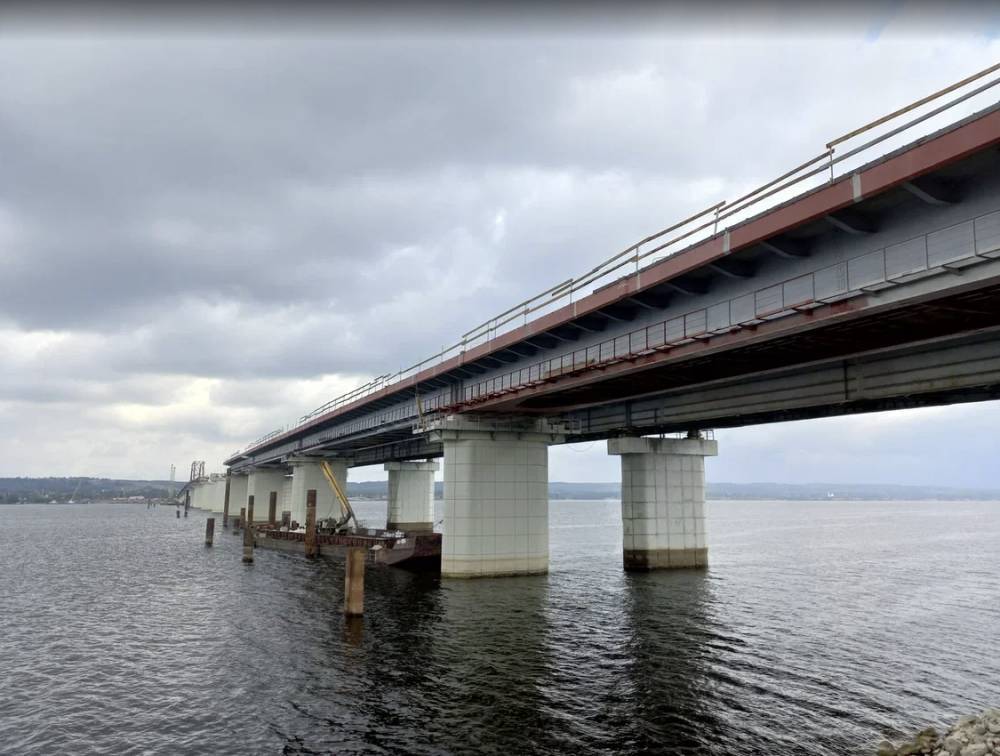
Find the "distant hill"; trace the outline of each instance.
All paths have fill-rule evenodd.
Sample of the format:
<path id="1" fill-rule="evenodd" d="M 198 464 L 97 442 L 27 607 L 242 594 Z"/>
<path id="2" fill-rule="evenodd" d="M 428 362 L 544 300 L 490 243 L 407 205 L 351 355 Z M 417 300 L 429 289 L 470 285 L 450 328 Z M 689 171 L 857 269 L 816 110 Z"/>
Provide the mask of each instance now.
<path id="1" fill-rule="evenodd" d="M 816 483 L 807 484 L 759 483 L 720 483 L 708 483 L 707 495 L 709 499 L 755 500 L 826 500 L 831 499 L 880 500 L 1000 500 L 1000 490 L 949 487 L 882 484 L 850 484 Z M 163 497 L 168 496 L 170 481 L 125 480 L 98 478 L 0 478 L 0 505 L 30 502 L 103 500 L 125 496 Z M 549 498 L 587 500 L 620 498 L 620 484 L 613 482 L 574 483 L 553 481 L 549 483 Z M 361 498 L 386 499 L 387 481 L 348 482 L 348 496 Z M 443 498 L 443 483 L 437 482 L 435 491 L 437 498 Z M 173 484 L 177 491 L 183 485 L 182 481 Z"/>
<path id="2" fill-rule="evenodd" d="M 169 481 L 124 480 L 82 477 L 18 478 L 0 478 L 0 504 L 10 504 L 27 502 L 70 501 L 105 500 L 116 497 L 128 496 L 167 497 L 171 485 Z M 184 482 L 175 482 L 174 489 L 178 491 Z"/>

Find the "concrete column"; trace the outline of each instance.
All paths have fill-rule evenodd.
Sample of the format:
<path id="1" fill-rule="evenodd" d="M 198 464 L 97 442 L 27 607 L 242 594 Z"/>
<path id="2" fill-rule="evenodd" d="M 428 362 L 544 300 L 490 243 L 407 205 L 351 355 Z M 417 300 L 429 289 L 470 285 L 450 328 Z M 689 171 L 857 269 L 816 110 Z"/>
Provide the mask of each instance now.
<path id="1" fill-rule="evenodd" d="M 548 486 L 547 445 L 562 440 L 562 436 L 547 431 L 547 424 L 533 421 L 523 430 L 500 430 L 458 418 L 448 418 L 436 426 L 431 438 L 442 443 L 444 451 L 445 481 L 442 575 L 446 577 L 468 577 L 537 574 L 548 572 Z"/>
<path id="2" fill-rule="evenodd" d="M 292 507 L 292 494 L 293 480 L 292 476 L 286 476 L 282 490 L 279 495 L 278 517 L 279 521 L 282 519 L 282 513 L 286 511 L 291 511 Z"/>
<path id="3" fill-rule="evenodd" d="M 608 440 L 608 454 L 621 456 L 622 476 L 623 559 L 624 569 L 639 571 L 668 568 L 707 567 L 708 554 L 705 523 L 705 483 L 704 458 L 718 454 L 715 440 L 629 437 Z"/>
<path id="4" fill-rule="evenodd" d="M 230 512 L 236 513 L 245 508 L 247 502 L 248 494 L 249 476 L 245 473 L 233 472 L 231 476 L 230 485 Z"/>
<path id="5" fill-rule="evenodd" d="M 388 508 L 386 529 L 391 530 L 414 531 L 433 531 L 434 476 L 440 465 L 434 461 L 426 462 L 387 462 L 383 468 L 388 472 Z"/>
<path id="6" fill-rule="evenodd" d="M 200 503 L 203 496 L 204 488 L 204 484 L 197 482 L 193 482 L 190 487 L 185 502 L 189 502 L 189 506 L 200 508 Z"/>
<path id="7" fill-rule="evenodd" d="M 316 516 L 318 521 L 335 515 L 339 516 L 340 506 L 320 467 L 321 460 L 316 458 L 300 457 L 287 460 L 293 470 L 290 509 L 292 513 L 292 520 L 298 522 L 300 526 L 304 526 L 306 511 L 306 491 L 316 490 Z M 329 464 L 338 482 L 346 492 L 347 479 L 349 460 L 341 459 L 327 459 Z"/>
<path id="8" fill-rule="evenodd" d="M 284 485 L 284 480 L 286 473 L 285 469 L 263 468 L 257 468 L 252 471 L 249 476 L 247 495 L 255 497 L 256 506 L 254 516 L 256 522 L 266 522 L 268 518 L 268 508 L 269 496 L 272 491 L 281 491 Z"/>
<path id="9" fill-rule="evenodd" d="M 222 498 L 225 491 L 226 482 L 223 480 L 210 480 L 205 486 L 205 504 L 204 508 L 210 512 L 222 512 Z"/>
<path id="10" fill-rule="evenodd" d="M 220 514 L 224 511 L 226 478 L 217 478 L 212 485 L 212 499 L 211 512 Z"/>

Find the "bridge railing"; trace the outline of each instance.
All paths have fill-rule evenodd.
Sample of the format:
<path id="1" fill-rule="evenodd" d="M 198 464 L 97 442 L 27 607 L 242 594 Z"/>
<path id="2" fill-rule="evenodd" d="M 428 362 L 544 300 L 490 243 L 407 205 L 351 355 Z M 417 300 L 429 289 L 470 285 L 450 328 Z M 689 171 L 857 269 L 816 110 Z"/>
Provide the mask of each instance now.
<path id="1" fill-rule="evenodd" d="M 493 377 L 464 385 L 463 401 L 446 409 L 468 407 L 560 378 L 577 375 L 675 348 L 818 307 L 950 270 L 957 270 L 990 258 L 1000 258 L 1000 210 L 971 218 L 944 228 L 862 254 L 810 273 L 803 274 L 709 306 L 696 309 Z"/>
<path id="2" fill-rule="evenodd" d="M 628 246 L 578 277 L 567 279 L 485 321 L 462 335 L 460 340 L 425 359 L 395 373 L 381 375 L 305 414 L 286 427 L 268 433 L 247 446 L 243 453 L 314 419 L 400 382 L 477 346 L 485 344 L 529 321 L 640 270 L 693 244 L 723 233 L 755 214 L 759 214 L 804 191 L 836 181 L 857 166 L 875 158 L 874 149 L 890 150 L 918 137 L 915 127 L 924 126 L 924 135 L 957 120 L 984 105 L 985 95 L 1000 82 L 1000 77 L 988 78 L 1000 69 L 998 63 L 834 139 L 827 143 L 824 151 L 779 176 L 731 201 L 721 201 Z M 861 144 L 846 147 L 862 136 L 871 134 L 883 127 L 889 127 Z M 932 105 L 929 109 L 901 122 L 903 118 Z M 943 98 L 953 94 L 957 95 L 943 102 Z"/>

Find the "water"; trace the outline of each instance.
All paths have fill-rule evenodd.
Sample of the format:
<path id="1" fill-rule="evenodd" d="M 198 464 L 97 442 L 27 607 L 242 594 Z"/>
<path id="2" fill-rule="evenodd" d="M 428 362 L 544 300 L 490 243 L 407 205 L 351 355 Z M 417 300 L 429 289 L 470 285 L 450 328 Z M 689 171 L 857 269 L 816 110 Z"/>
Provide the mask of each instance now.
<path id="1" fill-rule="evenodd" d="M 0 544 L 0 754 L 78 754 L 555 753 L 864 754 L 882 737 L 901 735 L 1000 703 L 1000 505 L 987 503 L 716 502 L 709 505 L 710 570 L 626 576 L 620 569 L 619 505 L 614 502 L 552 502 L 550 574 L 544 577 L 446 582 L 392 570 L 369 570 L 363 625 L 347 624 L 339 613 L 343 587 L 342 566 L 258 549 L 254 566 L 241 566 L 239 539 L 217 527 L 215 548 L 203 548 L 204 513 L 177 520 L 172 509 L 123 504 L 4 507 Z M 385 504 L 364 503 L 359 515 L 376 520 Z"/>

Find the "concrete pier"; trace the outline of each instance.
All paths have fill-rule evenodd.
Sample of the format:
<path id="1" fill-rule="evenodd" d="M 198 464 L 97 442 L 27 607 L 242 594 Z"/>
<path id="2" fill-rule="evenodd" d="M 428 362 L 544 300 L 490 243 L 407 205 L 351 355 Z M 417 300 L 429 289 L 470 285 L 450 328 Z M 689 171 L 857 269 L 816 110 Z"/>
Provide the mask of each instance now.
<path id="1" fill-rule="evenodd" d="M 444 577 L 470 577 L 539 574 L 548 572 L 548 445 L 562 439 L 560 435 L 545 431 L 547 423 L 533 423 L 524 430 L 500 430 L 474 423 L 458 421 L 442 423 L 431 436 L 442 442 L 444 453 L 444 513 L 442 571 Z"/>
<path id="2" fill-rule="evenodd" d="M 318 458 L 293 457 L 288 460 L 292 468 L 291 511 L 292 520 L 303 526 L 306 517 L 305 504 L 307 491 L 316 490 L 316 518 L 322 519 L 339 514 L 340 507 L 320 467 L 322 460 Z M 336 458 L 326 459 L 338 482 L 346 491 L 348 460 Z"/>
<path id="3" fill-rule="evenodd" d="M 209 484 L 209 500 L 206 506 L 208 510 L 214 513 L 219 514 L 223 513 L 225 502 L 225 491 L 227 483 L 226 478 L 214 476 L 212 480 Z"/>
<path id="4" fill-rule="evenodd" d="M 284 469 L 266 468 L 256 468 L 250 474 L 248 480 L 247 496 L 253 496 L 258 503 L 257 511 L 254 516 L 254 522 L 267 522 L 269 513 L 267 503 L 271 492 L 281 491 L 283 487 L 286 473 Z"/>
<path id="5" fill-rule="evenodd" d="M 287 525 L 288 523 L 285 522 L 284 513 L 290 513 L 292 509 L 292 489 L 293 483 L 291 475 L 286 475 L 281 491 L 279 493 L 279 520 Z M 289 523 L 291 518 L 289 516 Z"/>
<path id="6" fill-rule="evenodd" d="M 640 571 L 669 568 L 707 567 L 708 555 L 705 521 L 705 456 L 717 456 L 717 441 L 696 438 L 663 438 L 628 437 L 608 440 L 608 454 L 621 456 L 622 478 L 623 563 L 625 570 Z"/>
<path id="7" fill-rule="evenodd" d="M 390 530 L 415 531 L 433 531 L 434 474 L 439 468 L 438 462 L 428 461 L 426 462 L 392 462 L 384 464 L 384 468 L 388 473 L 388 507 L 386 528 Z"/>

